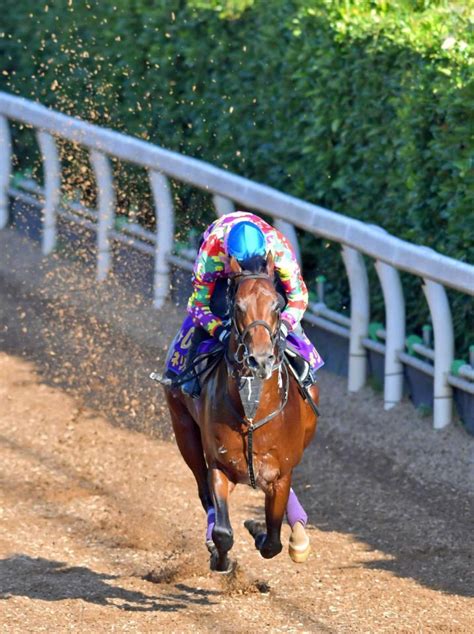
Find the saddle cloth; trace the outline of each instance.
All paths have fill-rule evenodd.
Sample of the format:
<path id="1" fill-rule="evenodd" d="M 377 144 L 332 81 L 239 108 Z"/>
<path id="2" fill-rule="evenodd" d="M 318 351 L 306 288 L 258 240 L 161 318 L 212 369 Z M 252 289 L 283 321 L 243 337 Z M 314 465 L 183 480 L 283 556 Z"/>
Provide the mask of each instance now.
<path id="1" fill-rule="evenodd" d="M 166 369 L 171 371 L 178 375 L 182 372 L 186 364 L 187 355 L 192 339 L 195 327 L 191 317 L 188 315 L 185 319 L 179 331 L 171 343 L 165 363 Z M 293 332 L 288 334 L 287 341 L 287 345 L 290 351 L 307 362 L 312 370 L 316 371 L 325 364 L 315 347 L 300 327 L 297 333 Z M 199 344 L 197 355 L 206 354 L 212 351 L 220 343 L 214 338 L 210 337 Z"/>

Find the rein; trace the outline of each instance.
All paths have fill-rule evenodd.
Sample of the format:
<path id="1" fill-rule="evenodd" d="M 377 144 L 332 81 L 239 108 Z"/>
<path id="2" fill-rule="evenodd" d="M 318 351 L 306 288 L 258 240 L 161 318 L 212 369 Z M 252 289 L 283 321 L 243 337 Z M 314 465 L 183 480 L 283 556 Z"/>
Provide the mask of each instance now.
<path id="1" fill-rule="evenodd" d="M 258 408 L 261 389 L 263 381 L 251 376 L 243 376 L 236 367 L 235 363 L 252 372 L 248 362 L 250 355 L 245 339 L 253 327 L 262 326 L 268 331 L 273 348 L 276 346 L 280 323 L 280 317 L 275 332 L 265 320 L 254 320 L 240 332 L 234 315 L 231 322 L 235 332 L 237 344 L 237 349 L 232 359 L 226 349 L 226 361 L 231 375 L 237 379 L 239 392 L 244 413 L 243 417 L 239 414 L 229 398 L 229 403 L 235 414 L 247 427 L 246 433 L 248 438 L 247 445 L 247 453 L 248 473 L 251 486 L 256 489 L 256 482 L 253 457 L 253 433 L 279 415 L 287 405 L 289 393 L 289 375 L 287 366 L 283 362 L 283 354 L 272 367 L 272 376 L 276 369 L 280 372 L 282 365 L 285 373 L 283 397 L 278 408 L 263 418 L 254 422 L 253 415 Z M 249 396 L 251 391 L 250 383 L 258 380 L 258 399 L 252 403 L 251 410 L 247 402 L 242 398 L 243 388 L 240 387 L 242 379 L 249 381 Z M 236 280 L 236 286 L 245 279 L 265 279 L 271 281 L 270 276 L 264 273 L 253 273 L 243 272 L 231 278 Z M 240 351 L 242 351 L 240 359 Z"/>

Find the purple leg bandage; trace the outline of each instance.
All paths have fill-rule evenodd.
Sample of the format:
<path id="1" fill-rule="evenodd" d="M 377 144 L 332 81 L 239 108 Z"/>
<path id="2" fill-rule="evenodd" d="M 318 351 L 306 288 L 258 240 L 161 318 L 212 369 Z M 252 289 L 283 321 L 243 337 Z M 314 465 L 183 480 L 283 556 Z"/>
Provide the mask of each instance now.
<path id="1" fill-rule="evenodd" d="M 299 521 L 305 527 L 307 522 L 308 518 L 306 513 L 300 503 L 293 489 L 291 488 L 288 500 L 286 512 L 288 522 L 291 528 Z"/>
<path id="2" fill-rule="evenodd" d="M 215 523 L 215 510 L 213 507 L 209 507 L 207 511 L 207 523 L 206 538 L 206 542 L 211 541 L 212 539 L 212 533 Z"/>

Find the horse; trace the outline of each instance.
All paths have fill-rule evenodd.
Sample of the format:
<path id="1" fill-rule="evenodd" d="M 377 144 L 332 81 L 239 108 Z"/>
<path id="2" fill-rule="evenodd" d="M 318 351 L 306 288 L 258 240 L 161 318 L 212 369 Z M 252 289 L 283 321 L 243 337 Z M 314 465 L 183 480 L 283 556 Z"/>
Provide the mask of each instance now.
<path id="1" fill-rule="evenodd" d="M 279 333 L 282 299 L 275 289 L 274 260 L 270 254 L 245 271 L 235 259 L 231 257 L 229 278 L 231 327 L 226 351 L 205 377 L 200 396 L 196 399 L 185 396 L 177 386 L 164 387 L 177 445 L 185 462 L 193 473 L 202 505 L 208 516 L 207 545 L 211 555 L 210 568 L 218 572 L 229 572 L 233 566 L 227 555 L 233 545 L 233 530 L 230 522 L 228 504 L 229 495 L 237 484 L 249 484 L 264 491 L 265 497 L 265 525 L 248 519 L 244 524 L 254 538 L 256 547 L 264 558 L 271 558 L 282 552 L 281 527 L 286 510 L 292 532 L 288 549 L 294 562 L 303 562 L 311 550 L 304 527 L 307 518 L 291 486 L 292 473 L 316 431 L 319 390 L 316 384 L 308 388 L 313 404 L 306 398 L 293 372 L 284 361 Z M 259 398 L 254 404 L 252 416 L 248 416 L 242 402 L 242 384 L 248 383 L 250 392 L 254 378 L 260 386 Z"/>

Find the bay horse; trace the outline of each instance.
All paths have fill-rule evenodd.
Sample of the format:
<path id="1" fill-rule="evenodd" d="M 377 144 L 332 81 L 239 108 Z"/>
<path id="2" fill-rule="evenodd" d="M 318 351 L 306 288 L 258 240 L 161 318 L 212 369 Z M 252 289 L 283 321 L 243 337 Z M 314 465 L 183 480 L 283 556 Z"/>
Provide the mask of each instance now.
<path id="1" fill-rule="evenodd" d="M 227 573 L 232 567 L 227 555 L 233 544 L 233 533 L 229 518 L 228 497 L 236 484 L 251 484 L 265 492 L 265 526 L 249 520 L 244 524 L 255 539 L 255 545 L 264 558 L 272 558 L 282 551 L 280 535 L 285 509 L 292 529 L 289 551 L 293 561 L 301 562 L 307 558 L 310 548 L 303 521 L 290 521 L 289 499 L 294 512 L 295 507 L 305 515 L 291 487 L 292 472 L 312 438 L 317 424 L 316 411 L 305 398 L 294 375 L 284 363 L 278 340 L 280 321 L 281 297 L 275 289 L 273 260 L 271 255 L 266 259 L 260 257 L 260 264 L 252 270 L 243 270 L 235 259 L 231 257 L 229 282 L 232 298 L 230 304 L 231 330 L 226 353 L 206 377 L 199 398 L 191 399 L 174 386 L 164 387 L 178 448 L 195 478 L 201 503 L 208 514 L 207 546 L 211 554 L 211 570 Z M 243 380 L 261 378 L 261 390 L 259 402 L 253 420 L 246 417 L 240 391 Z M 319 392 L 316 384 L 308 388 L 313 401 L 318 404 Z"/>

